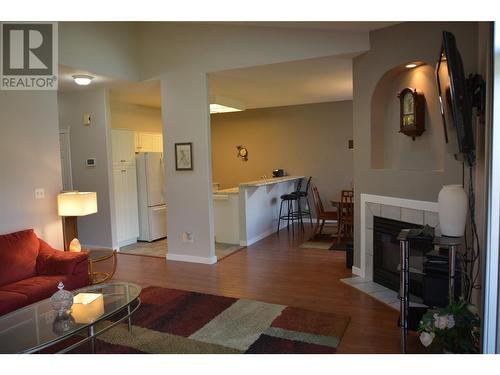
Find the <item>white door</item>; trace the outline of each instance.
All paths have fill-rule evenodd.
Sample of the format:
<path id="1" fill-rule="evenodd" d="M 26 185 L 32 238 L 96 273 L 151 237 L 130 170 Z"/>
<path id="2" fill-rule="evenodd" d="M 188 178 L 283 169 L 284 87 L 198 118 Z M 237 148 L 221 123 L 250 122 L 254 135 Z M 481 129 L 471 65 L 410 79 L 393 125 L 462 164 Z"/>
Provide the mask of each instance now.
<path id="1" fill-rule="evenodd" d="M 71 163 L 70 140 L 70 133 L 69 129 L 61 129 L 59 136 L 60 146 L 61 168 L 62 176 L 63 190 L 73 190 L 72 177 Z"/>
<path id="2" fill-rule="evenodd" d="M 136 170 L 134 165 L 118 167 L 113 168 L 113 172 L 115 199 L 115 214 L 116 218 L 117 234 L 119 246 L 123 246 L 135 242 L 139 235 L 138 212 L 137 193 Z"/>
<path id="3" fill-rule="evenodd" d="M 119 163 L 124 163 L 131 164 L 135 163 L 135 132 L 130 130 L 124 130 L 112 129 L 112 150 L 113 162 L 115 165 Z"/>
<path id="4" fill-rule="evenodd" d="M 154 142 L 154 135 L 150 133 L 139 133 L 138 137 L 139 141 L 140 147 L 141 152 L 152 152 L 154 147 L 153 148 Z"/>
<path id="5" fill-rule="evenodd" d="M 126 200 L 124 194 L 124 173 L 126 173 L 126 168 L 113 168 L 114 191 L 115 203 L 115 214 L 117 231 L 118 243 L 122 242 L 126 238 L 127 226 L 125 218 L 127 217 L 125 202 Z"/>
<path id="6" fill-rule="evenodd" d="M 162 152 L 163 154 L 163 135 L 161 134 L 155 134 L 153 138 L 153 151 L 156 152 Z"/>

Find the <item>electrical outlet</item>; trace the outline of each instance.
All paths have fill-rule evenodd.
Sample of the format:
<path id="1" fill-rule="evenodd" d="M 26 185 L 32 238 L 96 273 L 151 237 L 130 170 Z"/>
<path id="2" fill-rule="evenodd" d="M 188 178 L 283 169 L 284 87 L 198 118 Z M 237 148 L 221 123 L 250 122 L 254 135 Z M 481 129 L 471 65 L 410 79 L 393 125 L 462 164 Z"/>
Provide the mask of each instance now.
<path id="1" fill-rule="evenodd" d="M 36 189 L 35 190 L 35 199 L 43 199 L 45 196 L 45 192 L 43 188 L 38 188 Z"/>
<path id="2" fill-rule="evenodd" d="M 182 241 L 188 243 L 193 243 L 193 241 L 194 241 L 192 232 L 183 232 L 182 237 Z"/>

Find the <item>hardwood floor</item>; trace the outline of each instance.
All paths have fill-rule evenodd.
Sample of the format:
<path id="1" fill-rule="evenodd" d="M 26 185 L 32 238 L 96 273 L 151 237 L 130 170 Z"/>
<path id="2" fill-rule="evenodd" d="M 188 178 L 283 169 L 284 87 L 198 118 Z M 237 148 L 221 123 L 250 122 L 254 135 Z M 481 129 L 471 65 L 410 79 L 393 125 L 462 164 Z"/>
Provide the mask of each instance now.
<path id="1" fill-rule="evenodd" d="M 339 347 L 339 353 L 399 353 L 399 330 L 397 326 L 398 312 L 390 307 L 340 281 L 340 279 L 351 276 L 351 271 L 345 268 L 345 253 L 341 251 L 331 251 L 319 249 L 304 249 L 297 247 L 310 237 L 308 228 L 305 234 L 295 231 L 295 237 L 283 230 L 279 236 L 272 235 L 253 245 L 231 255 L 214 265 L 207 265 L 170 261 L 159 258 L 119 254 L 118 265 L 114 279 L 131 281 L 143 286 L 153 285 L 241 298 L 246 298 L 351 316 L 351 320 Z M 410 351 L 421 352 L 421 346 L 415 334 L 410 339 Z"/>

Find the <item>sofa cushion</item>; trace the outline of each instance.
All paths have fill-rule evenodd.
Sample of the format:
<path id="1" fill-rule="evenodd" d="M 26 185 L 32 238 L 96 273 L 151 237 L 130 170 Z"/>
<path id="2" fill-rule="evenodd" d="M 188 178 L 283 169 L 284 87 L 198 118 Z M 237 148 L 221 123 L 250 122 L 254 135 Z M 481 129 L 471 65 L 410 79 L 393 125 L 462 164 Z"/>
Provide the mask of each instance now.
<path id="1" fill-rule="evenodd" d="M 0 276 L 0 286 L 1 286 L 36 275 L 36 261 L 39 249 L 39 241 L 33 230 L 34 229 L 30 229 L 4 235 L 0 235 L 0 265 L 1 269 Z"/>
<path id="2" fill-rule="evenodd" d="M 6 314 L 17 309 L 22 307 L 28 304 L 26 296 L 22 294 L 13 292 L 4 291 L 0 291 L 0 315 Z"/>
<path id="3" fill-rule="evenodd" d="M 81 287 L 76 279 L 70 275 L 58 275 L 54 276 L 37 276 L 19 281 L 0 287 L 0 291 L 18 293 L 27 296 L 27 305 L 50 297 L 58 290 L 57 286 L 60 281 L 64 282 L 65 289 L 70 290 Z"/>
<path id="4" fill-rule="evenodd" d="M 37 260 L 37 275 L 58 275 L 75 274 L 79 264 L 83 262 L 86 265 L 83 267 L 88 267 L 88 260 L 87 262 L 88 254 L 85 252 L 67 252 L 54 249 L 43 240 L 39 239 L 40 244 L 40 248 Z"/>

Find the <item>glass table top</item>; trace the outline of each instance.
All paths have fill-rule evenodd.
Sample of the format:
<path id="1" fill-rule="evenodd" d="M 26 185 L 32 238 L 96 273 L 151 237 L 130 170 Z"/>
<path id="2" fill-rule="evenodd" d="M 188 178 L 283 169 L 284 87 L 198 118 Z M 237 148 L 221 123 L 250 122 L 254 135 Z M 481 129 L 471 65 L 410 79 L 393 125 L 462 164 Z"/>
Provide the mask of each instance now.
<path id="1" fill-rule="evenodd" d="M 90 297 L 95 299 L 91 302 L 86 304 L 74 303 L 69 313 L 61 316 L 51 307 L 50 299 L 46 299 L 4 315 L 0 317 L 0 353 L 25 353 L 39 350 L 63 340 L 80 332 L 86 332 L 86 328 L 109 317 L 123 309 L 139 298 L 141 288 L 137 284 L 124 282 L 99 284 L 72 291 L 74 296 L 80 293 L 90 293 Z M 95 294 L 101 294 L 101 297 Z"/>

